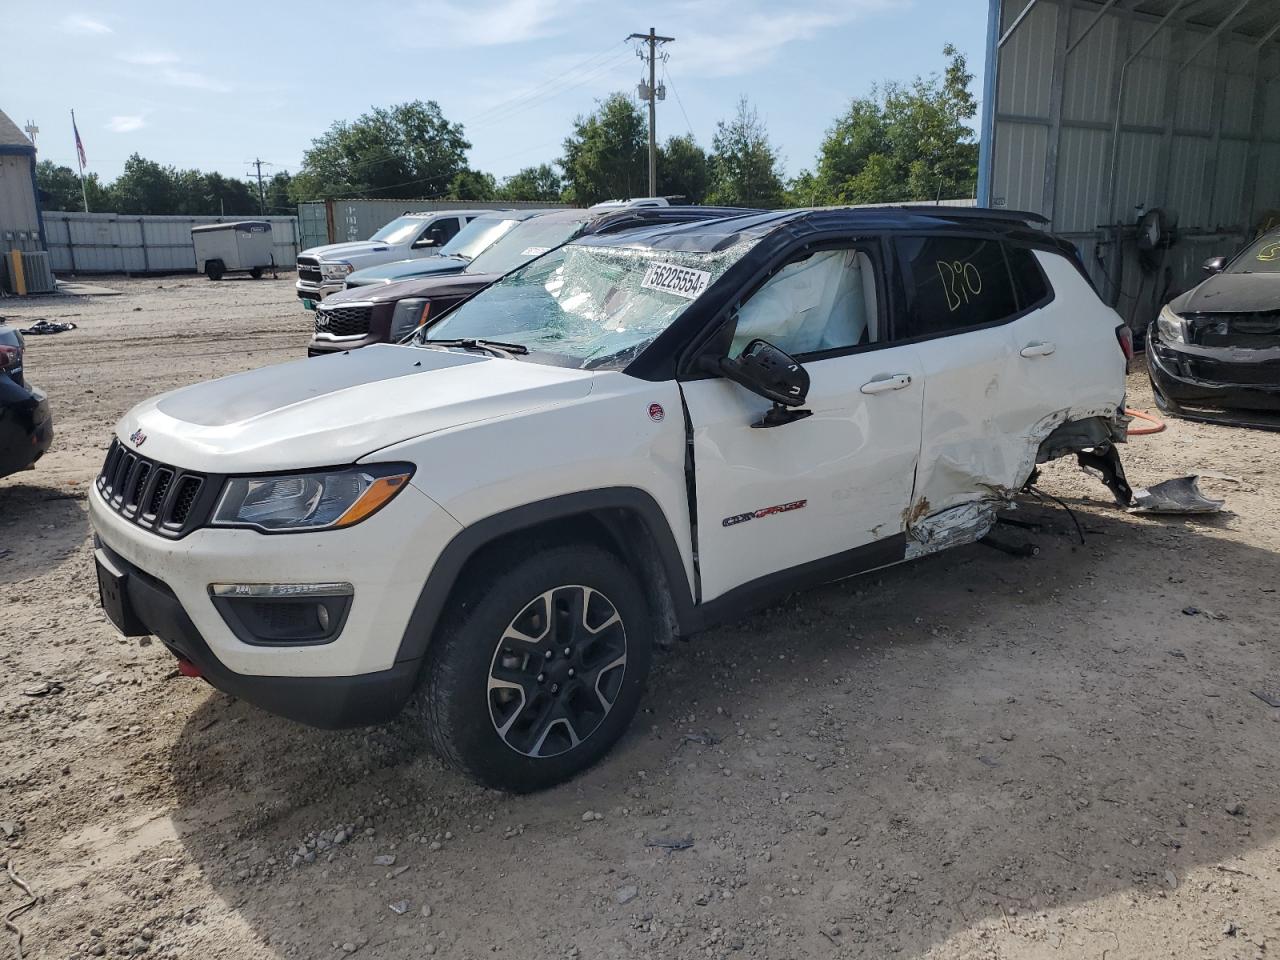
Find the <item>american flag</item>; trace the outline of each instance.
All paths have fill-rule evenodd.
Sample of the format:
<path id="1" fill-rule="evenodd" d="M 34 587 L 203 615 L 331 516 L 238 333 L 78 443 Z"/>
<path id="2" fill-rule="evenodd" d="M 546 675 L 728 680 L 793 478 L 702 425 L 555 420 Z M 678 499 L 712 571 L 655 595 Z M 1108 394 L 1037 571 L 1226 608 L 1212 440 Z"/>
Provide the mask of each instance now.
<path id="1" fill-rule="evenodd" d="M 87 159 L 83 145 L 75 121 L 73 113 L 73 128 L 79 163 L 81 167 L 87 166 Z"/>

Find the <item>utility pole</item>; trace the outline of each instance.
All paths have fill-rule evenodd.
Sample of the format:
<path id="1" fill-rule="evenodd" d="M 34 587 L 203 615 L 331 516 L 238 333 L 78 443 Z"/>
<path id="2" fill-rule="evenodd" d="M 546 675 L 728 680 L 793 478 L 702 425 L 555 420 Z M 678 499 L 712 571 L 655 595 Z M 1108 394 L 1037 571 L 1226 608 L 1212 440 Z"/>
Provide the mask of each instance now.
<path id="1" fill-rule="evenodd" d="M 648 100 L 648 119 L 649 196 L 657 196 L 656 161 L 656 104 L 658 90 L 656 84 L 656 62 L 658 45 L 674 41 L 675 37 L 658 36 L 652 26 L 646 34 L 634 33 L 628 36 L 628 40 L 634 39 L 643 41 L 648 47 L 647 55 L 641 54 L 642 58 L 647 60 L 649 69 L 649 78 L 646 97 L 642 87 L 642 98 Z"/>
<path id="2" fill-rule="evenodd" d="M 256 178 L 258 183 L 258 187 L 260 207 L 260 215 L 265 216 L 265 194 L 263 182 L 262 165 L 271 166 L 274 164 L 265 162 L 255 157 L 255 160 L 245 162 L 256 167 Z"/>
<path id="3" fill-rule="evenodd" d="M 29 119 L 23 129 L 31 141 L 33 146 L 36 145 L 36 139 L 39 132 L 39 128 L 34 122 Z"/>

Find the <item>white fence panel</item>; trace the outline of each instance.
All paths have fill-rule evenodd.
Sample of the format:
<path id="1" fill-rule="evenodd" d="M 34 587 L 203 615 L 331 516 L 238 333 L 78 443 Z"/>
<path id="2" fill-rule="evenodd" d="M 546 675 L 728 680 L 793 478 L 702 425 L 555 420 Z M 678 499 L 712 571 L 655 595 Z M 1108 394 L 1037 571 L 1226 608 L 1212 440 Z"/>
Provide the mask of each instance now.
<path id="1" fill-rule="evenodd" d="M 255 218 L 176 216 L 144 216 L 104 213 L 44 212 L 43 219 L 53 271 L 63 274 L 195 272 L 195 258 L 190 229 L 197 225 Z M 297 220 L 293 217 L 264 217 L 271 225 L 276 261 L 282 269 L 292 269 L 299 249 Z"/>

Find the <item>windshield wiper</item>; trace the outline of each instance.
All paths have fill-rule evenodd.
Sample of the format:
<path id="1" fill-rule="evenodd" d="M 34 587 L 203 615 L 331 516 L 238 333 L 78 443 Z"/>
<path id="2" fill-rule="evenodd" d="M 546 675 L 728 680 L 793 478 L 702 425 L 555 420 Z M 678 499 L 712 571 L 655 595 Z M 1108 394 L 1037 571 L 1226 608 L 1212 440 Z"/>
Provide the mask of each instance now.
<path id="1" fill-rule="evenodd" d="M 508 357 L 512 355 L 524 355 L 530 353 L 526 345 L 491 340 L 472 338 L 442 339 L 424 339 L 418 342 L 424 346 L 456 347 L 469 350 L 486 352 L 501 357 Z"/>

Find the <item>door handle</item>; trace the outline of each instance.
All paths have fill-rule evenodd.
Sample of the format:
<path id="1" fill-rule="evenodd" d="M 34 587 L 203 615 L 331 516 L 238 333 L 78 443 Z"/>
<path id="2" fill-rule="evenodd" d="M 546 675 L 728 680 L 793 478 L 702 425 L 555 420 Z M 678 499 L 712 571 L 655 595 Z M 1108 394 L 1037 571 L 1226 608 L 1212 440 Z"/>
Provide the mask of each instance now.
<path id="1" fill-rule="evenodd" d="M 1053 354 L 1057 348 L 1052 342 L 1040 341 L 1032 341 L 1025 346 L 1019 351 L 1022 358 L 1032 358 L 1048 356 Z"/>
<path id="2" fill-rule="evenodd" d="M 872 395 L 903 389 L 911 385 L 912 377 L 908 374 L 897 374 L 893 375 L 881 375 L 862 385 L 860 389 L 863 394 Z"/>

